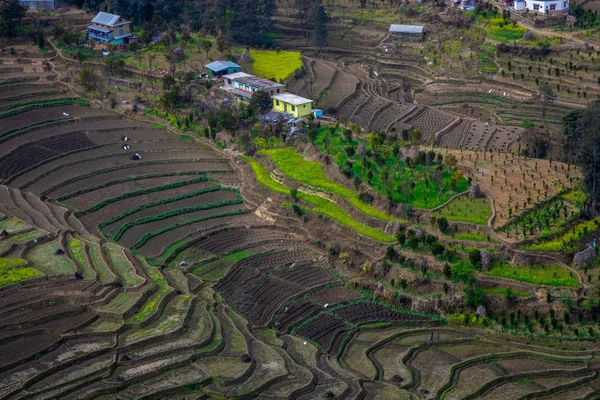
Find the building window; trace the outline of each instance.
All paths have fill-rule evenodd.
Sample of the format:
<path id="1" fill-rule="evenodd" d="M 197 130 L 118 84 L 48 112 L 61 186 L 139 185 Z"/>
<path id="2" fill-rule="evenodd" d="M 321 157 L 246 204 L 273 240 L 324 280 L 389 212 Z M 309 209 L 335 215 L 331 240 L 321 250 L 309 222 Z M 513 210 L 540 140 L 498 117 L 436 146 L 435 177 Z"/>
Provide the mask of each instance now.
<path id="1" fill-rule="evenodd" d="M 564 4 L 564 8 L 567 8 L 568 6 L 568 1 L 565 1 Z"/>
<path id="2" fill-rule="evenodd" d="M 280 89 L 277 89 L 277 93 L 280 93 Z"/>
<path id="3" fill-rule="evenodd" d="M 123 35 L 124 33 L 124 31 L 125 30 L 121 29 L 120 28 L 119 35 Z"/>
<path id="4" fill-rule="evenodd" d="M 279 106 L 280 104 L 279 100 L 276 100 L 276 105 Z"/>
<path id="5" fill-rule="evenodd" d="M 293 104 L 291 107 L 292 112 L 293 111 L 295 111 L 295 107 Z"/>
<path id="6" fill-rule="evenodd" d="M 550 10 L 556 10 L 556 4 L 550 4 Z"/>
<path id="7" fill-rule="evenodd" d="M 539 11 L 540 7 L 540 5 L 538 4 L 533 4 L 533 8 L 535 11 Z"/>

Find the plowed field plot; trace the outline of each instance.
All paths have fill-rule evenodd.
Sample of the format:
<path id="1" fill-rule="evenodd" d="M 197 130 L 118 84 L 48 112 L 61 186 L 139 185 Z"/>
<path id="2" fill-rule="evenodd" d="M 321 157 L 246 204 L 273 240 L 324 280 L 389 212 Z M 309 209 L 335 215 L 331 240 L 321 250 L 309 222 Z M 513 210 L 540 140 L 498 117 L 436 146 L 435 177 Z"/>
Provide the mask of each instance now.
<path id="1" fill-rule="evenodd" d="M 321 314 L 316 318 L 296 329 L 297 333 L 320 345 L 322 348 L 327 349 L 330 345 L 335 334 L 340 331 L 348 328 L 344 321 L 338 318 L 325 314 Z"/>
<path id="2" fill-rule="evenodd" d="M 183 193 L 182 195 L 169 198 L 164 198 L 160 200 L 164 204 L 158 204 L 147 208 L 148 202 L 138 207 L 139 211 L 132 209 L 128 210 L 126 216 L 102 228 L 105 234 L 113 235 L 123 224 L 136 221 L 137 219 L 159 215 L 171 210 L 176 210 L 182 208 L 187 208 L 202 204 L 213 203 L 226 200 L 232 200 L 237 198 L 237 193 L 230 191 L 220 191 L 218 185 L 205 187 L 199 191 L 212 190 L 209 192 L 191 196 L 194 192 Z M 177 199 L 183 197 L 181 200 L 170 201 L 170 199 Z"/>
<path id="3" fill-rule="evenodd" d="M 86 152 L 76 153 L 45 164 L 20 176 L 11 183 L 15 186 L 19 186 L 37 194 L 51 189 L 59 183 L 65 182 L 83 175 L 110 169 L 117 169 L 131 167 L 138 165 L 148 165 L 183 161 L 194 162 L 207 160 L 206 153 L 189 151 L 185 152 L 174 150 L 139 152 L 143 160 L 132 160 L 133 153 L 124 152 L 123 149 L 102 147 L 97 151 L 104 154 L 94 157 L 88 158 Z M 44 179 L 39 179 L 42 174 Z"/>
<path id="4" fill-rule="evenodd" d="M 176 176 L 156 177 L 128 181 L 112 185 L 82 194 L 81 195 L 62 200 L 78 209 L 83 210 L 105 200 L 117 197 L 125 193 L 164 186 L 177 182 L 188 181 L 193 179 L 202 177 L 202 175 L 183 176 L 177 175 Z M 201 187 L 205 187 L 208 182 L 202 182 Z"/>
<path id="5" fill-rule="evenodd" d="M 150 165 L 146 164 L 140 165 L 133 165 L 129 168 L 117 169 L 110 169 L 106 171 L 92 172 L 75 178 L 66 183 L 62 184 L 47 192 L 48 196 L 56 199 L 60 199 L 65 196 L 71 197 L 81 191 L 90 191 L 102 189 L 105 186 L 109 186 L 117 183 L 123 180 L 129 180 L 133 177 L 145 178 L 155 177 L 158 175 L 169 174 L 174 176 L 181 175 L 180 179 L 191 179 L 196 172 L 203 172 L 208 171 L 221 170 L 220 174 L 227 172 L 231 169 L 228 163 L 219 163 L 190 162 L 184 161 L 165 164 Z"/>
<path id="6" fill-rule="evenodd" d="M 204 236 L 206 232 L 217 227 L 238 226 L 243 226 L 247 224 L 255 224 L 259 222 L 258 218 L 252 214 L 239 214 L 202 221 L 202 224 L 185 225 L 163 233 L 148 240 L 143 246 L 139 248 L 139 253 L 149 257 L 158 257 L 170 246 L 176 244 L 183 244 L 188 241 L 192 241 L 200 237 Z"/>
<path id="7" fill-rule="evenodd" d="M 322 304 L 326 304 L 333 305 L 338 303 L 360 298 L 363 296 L 359 293 L 344 287 L 332 287 L 320 291 L 310 296 L 312 299 Z"/>
<path id="8" fill-rule="evenodd" d="M 323 308 L 309 300 L 302 300 L 290 305 L 286 305 L 281 307 L 273 318 L 273 328 L 283 332 L 287 331 L 291 324 L 295 322 L 298 322 L 306 318 L 312 314 L 316 314 Z"/>
<path id="9" fill-rule="evenodd" d="M 65 119 L 70 118 L 76 118 L 105 115 L 105 112 L 87 106 L 71 105 L 62 105 L 57 107 L 42 108 L 28 111 L 5 118 L 1 120 L 3 126 L 9 127 L 13 129 L 20 128 L 36 122 Z M 70 114 L 66 116 L 62 113 Z"/>
<path id="10" fill-rule="evenodd" d="M 197 243 L 194 247 L 204 251 L 219 254 L 226 254 L 234 250 L 259 244 L 262 242 L 277 241 L 283 242 L 290 241 L 296 241 L 300 238 L 294 234 L 274 229 L 261 228 L 263 229 L 230 229 L 207 238 Z"/>
<path id="11" fill-rule="evenodd" d="M 348 305 L 335 310 L 335 314 L 347 321 L 353 323 L 362 323 L 370 321 L 397 321 L 410 323 L 413 322 L 427 321 L 433 319 L 424 315 L 415 314 L 405 311 L 394 310 L 385 306 L 369 302 L 363 302 L 361 303 Z"/>
<path id="12" fill-rule="evenodd" d="M 186 213 L 152 222 L 147 223 L 134 226 L 128 229 L 124 232 L 119 240 L 122 244 L 129 247 L 134 245 L 142 236 L 148 232 L 157 232 L 164 228 L 196 219 L 204 217 L 208 217 L 220 214 L 234 212 L 238 210 L 242 207 L 239 203 L 234 205 L 220 206 L 216 206 L 210 209 Z M 235 198 L 235 195 L 231 197 Z"/>
<path id="13" fill-rule="evenodd" d="M 96 227 L 107 220 L 128 210 L 142 205 L 149 202 L 158 201 L 162 199 L 172 197 L 197 190 L 200 190 L 215 185 L 211 182 L 197 182 L 174 188 L 167 188 L 146 194 L 133 196 L 112 202 L 94 212 L 81 217 L 81 221 L 88 227 Z M 107 199 L 117 199 L 119 195 L 124 194 L 121 192 L 113 192 L 114 196 Z"/>

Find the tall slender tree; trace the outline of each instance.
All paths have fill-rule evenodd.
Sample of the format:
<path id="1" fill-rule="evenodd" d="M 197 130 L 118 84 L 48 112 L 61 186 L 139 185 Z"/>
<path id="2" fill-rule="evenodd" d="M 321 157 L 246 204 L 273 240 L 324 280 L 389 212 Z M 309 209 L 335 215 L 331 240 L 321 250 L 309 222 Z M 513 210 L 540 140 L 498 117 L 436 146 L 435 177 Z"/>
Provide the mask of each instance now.
<path id="1" fill-rule="evenodd" d="M 310 19 L 312 23 L 313 27 L 313 43 L 318 50 L 322 51 L 323 47 L 327 44 L 328 29 L 327 28 L 328 16 L 323 6 L 320 1 L 316 1 L 311 9 L 310 15 Z"/>

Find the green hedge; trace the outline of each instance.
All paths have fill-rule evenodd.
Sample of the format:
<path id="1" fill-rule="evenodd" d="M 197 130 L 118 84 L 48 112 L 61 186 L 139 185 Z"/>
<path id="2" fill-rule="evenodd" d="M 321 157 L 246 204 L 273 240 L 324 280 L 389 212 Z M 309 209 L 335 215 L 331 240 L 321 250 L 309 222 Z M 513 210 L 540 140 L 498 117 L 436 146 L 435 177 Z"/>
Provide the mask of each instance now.
<path id="1" fill-rule="evenodd" d="M 145 203 L 137 207 L 132 208 L 125 211 L 119 214 L 100 224 L 98 228 L 103 228 L 128 216 L 139 211 L 152 207 L 192 197 L 202 194 L 216 191 L 221 190 L 221 185 L 216 185 L 205 188 L 175 196 L 163 199 Z"/>
<path id="2" fill-rule="evenodd" d="M 31 93 L 27 93 L 6 98 L 1 99 L 4 101 L 17 101 L 22 99 L 33 98 L 40 96 L 54 95 L 63 94 L 67 92 L 64 90 L 54 90 L 52 91 L 47 91 Z M 24 103 L 20 104 L 13 104 L 2 107 L 0 109 L 4 110 L 5 109 L 9 109 L 19 105 L 24 105 L 29 103 Z"/>
<path id="3" fill-rule="evenodd" d="M 209 181 L 209 178 L 203 176 L 198 178 L 182 181 L 175 182 L 168 184 L 156 186 L 124 193 L 124 194 L 111 198 L 103 200 L 76 214 L 79 216 L 98 211 L 102 208 L 112 203 L 133 197 L 147 194 L 176 188 L 196 183 Z"/>
<path id="4" fill-rule="evenodd" d="M 209 215 L 185 221 L 165 227 L 155 231 L 146 233 L 136 242 L 130 248 L 135 251 L 140 248 L 148 242 L 151 238 L 155 237 L 172 230 L 185 226 L 204 221 L 212 219 L 238 215 L 245 214 L 249 212 L 250 211 L 246 209 L 242 210 Z"/>
<path id="5" fill-rule="evenodd" d="M 46 120 L 38 122 L 19 128 L 12 128 L 0 133 L 0 143 L 11 139 L 19 135 L 27 132 L 31 129 L 36 128 L 43 126 L 51 126 L 67 124 L 76 122 L 77 120 L 73 118 L 68 119 L 52 120 Z"/>
<path id="6" fill-rule="evenodd" d="M 63 105 L 70 105 L 74 104 L 85 105 L 89 105 L 89 102 L 86 100 L 78 98 L 68 98 L 64 99 L 60 99 L 40 101 L 28 103 L 21 105 L 19 105 L 3 113 L 0 113 L 0 119 L 2 119 L 15 115 L 28 111 L 41 108 L 53 107 Z"/>
<path id="7" fill-rule="evenodd" d="M 134 226 L 162 220 L 179 215 L 199 211 L 212 209 L 230 205 L 241 204 L 243 201 L 241 197 L 236 198 L 238 199 L 226 200 L 215 202 L 202 204 L 198 204 L 194 206 L 185 207 L 171 210 L 161 214 L 149 216 L 137 219 L 134 221 L 130 221 L 120 226 L 117 232 L 113 236 L 113 240 L 118 241 L 128 229 Z"/>
<path id="8" fill-rule="evenodd" d="M 173 172 L 157 173 L 142 175 L 136 175 L 130 176 L 120 179 L 107 182 L 97 185 L 80 190 L 60 197 L 55 200 L 59 201 L 64 201 L 69 199 L 75 197 L 97 190 L 110 186 L 130 181 L 160 177 L 175 176 L 196 175 L 200 175 L 207 176 L 208 171 L 186 171 L 184 172 Z"/>

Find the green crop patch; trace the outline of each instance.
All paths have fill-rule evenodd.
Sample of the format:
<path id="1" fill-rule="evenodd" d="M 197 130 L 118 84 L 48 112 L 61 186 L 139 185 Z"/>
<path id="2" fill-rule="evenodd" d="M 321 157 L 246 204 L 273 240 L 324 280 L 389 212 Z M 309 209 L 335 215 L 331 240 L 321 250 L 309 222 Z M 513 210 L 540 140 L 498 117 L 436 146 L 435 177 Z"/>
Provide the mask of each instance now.
<path id="1" fill-rule="evenodd" d="M 278 82 L 286 79 L 298 69 L 302 68 L 303 64 L 301 53 L 296 51 L 279 51 L 257 50 L 250 50 L 250 55 L 253 60 L 252 67 L 253 72 L 257 75 L 267 79 L 272 79 Z"/>
<path id="2" fill-rule="evenodd" d="M 600 226 L 600 217 L 593 220 L 580 223 L 571 227 L 563 234 L 552 239 L 544 240 L 540 242 L 523 246 L 523 249 L 528 250 L 537 251 L 560 252 L 571 253 L 577 250 L 578 245 L 587 235 L 597 231 Z"/>
<path id="3" fill-rule="evenodd" d="M 504 261 L 495 261 L 489 271 L 484 272 L 484 275 L 495 276 L 511 279 L 536 285 L 562 286 L 569 287 L 578 287 L 579 282 L 575 274 L 567 268 L 557 265 L 544 265 L 522 266 L 516 266 Z"/>
<path id="4" fill-rule="evenodd" d="M 374 152 L 375 137 L 371 135 L 369 140 L 355 139 L 347 140 L 342 137 L 343 128 L 339 128 L 333 132 L 326 126 L 319 130 L 314 145 L 322 152 L 333 156 L 338 167 L 343 172 L 350 162 L 352 166 L 348 172 L 352 179 L 366 183 L 383 196 L 391 196 L 393 203 L 409 204 L 415 207 L 426 209 L 434 208 L 446 202 L 454 195 L 466 191 L 470 184 L 464 177 L 460 177 L 454 184 L 452 180 L 455 170 L 437 162 L 424 163 L 409 166 L 406 161 L 400 161 L 397 156 L 400 147 L 383 145 L 378 145 Z M 357 150 L 360 144 L 372 155 L 360 155 Z"/>
<path id="5" fill-rule="evenodd" d="M 266 155 L 276 164 L 277 168 L 292 179 L 333 193 L 343 198 L 348 201 L 356 208 L 368 216 L 386 221 L 393 220 L 393 217 L 361 201 L 357 193 L 352 190 L 347 188 L 332 181 L 325 176 L 324 167 L 318 162 L 304 160 L 301 154 L 296 153 L 294 149 L 288 148 L 278 149 L 264 150 L 260 153 Z"/>
<path id="6" fill-rule="evenodd" d="M 433 213 L 434 216 L 439 217 L 445 217 L 448 221 L 466 222 L 481 225 L 486 225 L 488 220 L 492 215 L 492 210 L 488 200 L 484 198 L 472 199 L 466 196 L 461 196 L 439 210 Z"/>

